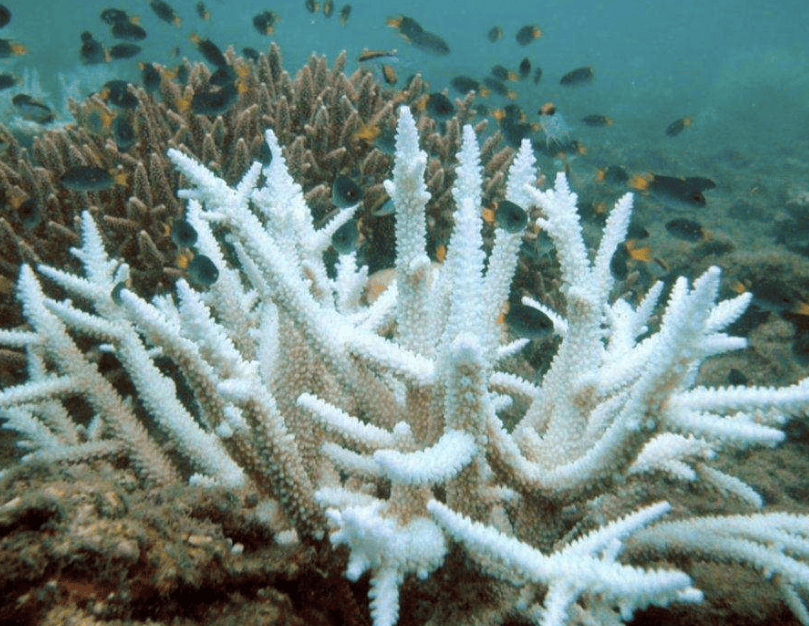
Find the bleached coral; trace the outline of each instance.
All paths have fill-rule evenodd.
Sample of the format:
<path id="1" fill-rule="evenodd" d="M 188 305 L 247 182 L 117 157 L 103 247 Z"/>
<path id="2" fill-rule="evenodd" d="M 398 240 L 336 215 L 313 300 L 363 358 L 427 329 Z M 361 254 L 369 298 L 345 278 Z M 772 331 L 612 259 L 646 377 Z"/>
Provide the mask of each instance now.
<path id="1" fill-rule="evenodd" d="M 639 607 L 701 600 L 687 573 L 654 567 L 653 555 L 686 554 L 719 561 L 732 559 L 776 576 L 789 606 L 808 624 L 802 598 L 808 591 L 809 517 L 771 513 L 665 521 L 671 506 L 648 495 L 660 475 L 727 492 L 755 510 L 763 505 L 752 487 L 712 465 L 724 451 L 780 443 L 785 416 L 808 411 L 809 379 L 787 388 L 706 388 L 695 385 L 702 360 L 745 345 L 722 332 L 749 304 L 747 295 L 716 304 L 720 271 L 713 267 L 695 281 L 676 280 L 655 331 L 651 323 L 664 287 L 655 284 L 637 306 L 612 297 L 611 257 L 626 235 L 632 203 L 630 194 L 618 200 L 593 259 L 588 256 L 572 193 L 563 174 L 547 192 L 538 190 L 531 145 L 524 141 L 510 169 L 506 198 L 527 210 L 540 209 L 539 226 L 553 238 L 561 268 L 565 314 L 545 308 L 562 340 L 548 371 L 537 385 L 502 370 L 503 359 L 524 347 L 525 341 L 506 342 L 499 321 L 515 270 L 522 232 L 497 227 L 491 251 L 484 251 L 481 211 L 483 179 L 474 132 L 464 128 L 453 190 L 456 224 L 442 266 L 427 257 L 425 158 L 409 109 L 400 109 L 395 164 L 386 188 L 396 208 L 396 280 L 380 298 L 367 305 L 360 294 L 368 275 L 353 252 L 342 255 L 331 278 L 322 258 L 332 234 L 357 208 L 342 209 L 325 228 L 315 230 L 301 190 L 288 173 L 275 134 L 266 131 L 273 161 L 263 169 L 255 163 L 234 189 L 194 160 L 173 149 L 168 154 L 192 188 L 179 192 L 187 201 L 187 220 L 199 234 L 195 253 L 209 257 L 220 273 L 207 291 L 178 280 L 175 294 L 146 301 L 125 287 L 129 269 L 108 256 L 89 212 L 83 215 L 83 246 L 74 252 L 85 266 L 85 279 L 45 266 L 36 269 L 78 301 L 57 301 L 44 294 L 31 268 L 22 268 L 18 291 L 30 329 L 0 331 L 0 343 L 28 351 L 30 382 L 0 391 L 0 409 L 31 451 L 25 459 L 75 460 L 124 452 L 144 479 L 161 483 L 179 480 L 174 461 L 139 423 L 145 411 L 196 471 L 195 482 L 249 486 L 278 501 L 300 537 L 348 546 L 348 578 L 370 573 L 371 612 L 375 626 L 391 626 L 398 620 L 400 590 L 408 577 L 427 578 L 446 561 L 454 541 L 490 579 L 505 603 L 494 612 L 502 618 L 514 612 L 548 626 L 573 622 L 610 624 L 629 619 Z M 91 334 L 124 365 L 138 394 L 125 402 L 71 337 L 73 333 Z M 83 394 L 96 415 L 87 427 L 76 426 L 58 400 L 68 394 Z M 156 366 L 155 359 L 173 360 L 195 402 L 180 402 L 176 380 Z M 518 398 L 529 406 L 517 424 L 508 430 L 499 415 Z M 603 521 L 600 508 L 607 495 L 627 502 L 619 519 Z"/>

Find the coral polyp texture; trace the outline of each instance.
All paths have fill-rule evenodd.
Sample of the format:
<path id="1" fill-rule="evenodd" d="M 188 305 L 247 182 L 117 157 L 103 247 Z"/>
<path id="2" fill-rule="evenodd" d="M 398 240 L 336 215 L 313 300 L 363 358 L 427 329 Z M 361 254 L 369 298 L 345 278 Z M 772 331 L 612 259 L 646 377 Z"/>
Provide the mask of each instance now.
<path id="1" fill-rule="evenodd" d="M 697 384 L 699 365 L 708 357 L 744 347 L 746 341 L 723 332 L 750 304 L 747 294 L 717 303 L 721 272 L 713 267 L 695 280 L 677 279 L 662 304 L 664 285 L 657 282 L 637 304 L 617 297 L 609 264 L 628 227 L 633 198 L 628 194 L 616 202 L 592 259 L 584 243 L 575 197 L 561 173 L 550 190 L 539 190 L 531 145 L 524 141 L 508 170 L 505 198 L 530 213 L 555 242 L 565 311 L 523 299 L 548 317 L 560 341 L 547 371 L 536 381 L 520 377 L 508 367 L 527 340 L 510 340 L 502 321 L 523 235 L 513 205 L 488 250 L 483 242 L 483 171 L 475 132 L 464 126 L 452 190 L 454 225 L 443 264 L 428 257 L 426 159 L 410 109 L 400 108 L 393 170 L 384 187 L 395 205 L 396 275 L 378 299 L 367 298 L 368 271 L 350 250 L 340 255 L 332 271 L 323 261 L 334 234 L 358 208 L 348 206 L 317 230 L 300 186 L 291 178 L 273 130 L 265 132 L 272 159 L 267 167 L 254 163 L 235 187 L 178 149 L 167 153 L 189 188 L 177 194 L 187 201 L 185 218 L 198 234 L 195 251 L 211 260 L 219 276 L 206 288 L 178 279 L 173 292 L 144 299 L 128 288 L 128 265 L 109 255 L 91 213 L 82 215 L 82 246 L 72 251 L 84 267 L 83 277 L 47 265 L 21 267 L 17 290 L 28 326 L 0 332 L 0 344 L 26 351 L 29 382 L 0 391 L 4 427 L 16 430 L 26 451 L 20 463 L 80 462 L 101 457 L 125 457 L 147 486 L 184 482 L 257 492 L 281 511 L 271 523 L 288 540 L 347 547 L 346 578 L 369 577 L 370 614 L 375 626 L 396 625 L 408 590 L 420 579 L 475 580 L 477 600 L 434 605 L 426 624 L 500 623 L 517 617 L 541 625 L 622 623 L 643 607 L 702 601 L 689 574 L 672 565 L 700 560 L 746 565 L 774 582 L 799 620 L 809 624 L 809 516 L 767 511 L 754 488 L 720 468 L 717 462 L 730 452 L 781 443 L 787 416 L 807 414 L 809 378 L 789 387 L 702 387 Z M 678 484 L 731 499 L 750 514 L 698 516 L 659 498 L 660 484 Z M 97 360 L 107 353 L 119 361 L 132 383 L 126 398 L 99 371 Z M 77 420 L 60 400 L 79 394 L 90 408 L 88 419 Z M 40 282 L 58 284 L 65 299 L 47 297 Z"/>

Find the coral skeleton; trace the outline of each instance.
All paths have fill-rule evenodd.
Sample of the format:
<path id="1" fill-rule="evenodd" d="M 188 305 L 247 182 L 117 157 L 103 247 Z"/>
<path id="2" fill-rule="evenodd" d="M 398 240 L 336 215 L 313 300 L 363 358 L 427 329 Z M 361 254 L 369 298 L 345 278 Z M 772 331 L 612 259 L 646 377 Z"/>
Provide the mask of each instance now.
<path id="1" fill-rule="evenodd" d="M 787 387 L 704 387 L 697 384 L 700 363 L 710 356 L 745 347 L 745 341 L 722 332 L 750 303 L 747 294 L 717 303 L 721 272 L 713 267 L 694 281 L 676 280 L 661 311 L 662 283 L 655 284 L 636 305 L 617 296 L 609 264 L 628 227 L 633 198 L 628 194 L 617 201 L 592 259 L 586 247 L 573 193 L 562 173 L 549 190 L 539 190 L 532 148 L 525 140 L 509 168 L 505 198 L 539 215 L 537 224 L 553 238 L 561 271 L 565 312 L 525 299 L 548 314 L 561 340 L 547 372 L 536 382 L 522 379 L 506 367 L 527 341 L 509 339 L 501 321 L 523 238 L 520 229 L 496 228 L 490 251 L 483 246 L 482 195 L 485 184 L 476 135 L 468 125 L 462 131 L 453 189 L 454 227 L 443 264 L 433 263 L 427 253 L 425 154 L 409 108 L 399 110 L 394 167 L 385 187 L 395 206 L 396 277 L 382 295 L 370 303 L 362 291 L 369 278 L 355 251 L 341 254 L 332 273 L 323 260 L 333 233 L 352 217 L 357 207 L 341 208 L 324 227 L 316 229 L 300 186 L 290 177 L 275 133 L 266 131 L 270 165 L 253 164 L 235 187 L 176 148 L 167 154 L 185 180 L 186 220 L 199 233 L 194 253 L 207 256 L 218 269 L 218 279 L 206 289 L 179 279 L 173 293 L 146 300 L 128 288 L 128 265 L 109 255 L 89 211 L 82 216 L 82 245 L 72 251 L 84 266 L 84 277 L 43 265 L 21 268 L 17 290 L 28 326 L 0 331 L 0 344 L 27 352 L 29 382 L 0 391 L 1 414 L 27 451 L 21 462 L 73 462 L 124 455 L 146 483 L 165 484 L 186 480 L 203 485 L 253 489 L 279 505 L 300 540 L 347 546 L 346 578 L 370 577 L 370 613 L 375 626 L 393 626 L 399 618 L 401 592 L 444 567 L 472 568 L 490 584 L 497 606 L 437 608 L 432 623 L 499 623 L 516 615 L 541 625 L 622 623 L 647 606 L 701 601 L 689 575 L 663 560 L 675 556 L 744 564 L 776 582 L 797 618 L 809 625 L 809 516 L 766 511 L 754 488 L 715 466 L 721 454 L 783 441 L 782 426 L 790 415 L 805 415 L 809 406 L 809 379 Z M 750 514 L 691 518 L 654 494 L 661 479 L 726 494 Z M 104 353 L 113 355 L 131 378 L 132 393 L 126 398 L 99 372 L 96 360 Z M 60 400 L 78 394 L 88 402 L 93 418 L 79 422 Z M 58 284 L 65 299 L 50 298 L 40 282 Z M 519 408 L 516 424 L 504 419 Z"/>

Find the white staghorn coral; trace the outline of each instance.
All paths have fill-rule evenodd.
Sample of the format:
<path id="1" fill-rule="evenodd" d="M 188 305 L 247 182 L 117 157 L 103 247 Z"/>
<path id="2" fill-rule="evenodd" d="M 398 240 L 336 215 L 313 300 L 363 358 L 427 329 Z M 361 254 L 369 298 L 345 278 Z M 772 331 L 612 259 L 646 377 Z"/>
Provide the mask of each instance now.
<path id="1" fill-rule="evenodd" d="M 706 388 L 695 386 L 699 364 L 707 357 L 745 346 L 722 332 L 748 305 L 748 296 L 718 303 L 719 270 L 713 267 L 691 284 L 683 278 L 674 283 L 657 329 L 649 331 L 663 287 L 655 284 L 638 306 L 613 298 L 610 259 L 625 235 L 633 202 L 629 194 L 617 202 L 593 260 L 588 256 L 572 193 L 563 174 L 547 192 L 538 190 L 531 146 L 524 142 L 509 172 L 506 200 L 542 212 L 538 224 L 553 237 L 561 267 L 565 315 L 526 299 L 549 315 L 562 340 L 547 373 L 537 385 L 502 370 L 502 359 L 523 347 L 524 341 L 505 343 L 499 320 L 515 269 L 521 236 L 518 228 L 496 228 L 492 250 L 484 251 L 481 212 L 482 174 L 474 132 L 464 128 L 454 188 L 455 224 L 444 265 L 432 264 L 426 253 L 426 159 L 409 109 L 400 110 L 393 178 L 385 184 L 396 209 L 397 254 L 394 284 L 372 304 L 363 304 L 359 287 L 367 277 L 354 252 L 342 255 L 331 278 L 322 257 L 333 233 L 357 208 L 343 209 L 328 226 L 315 230 L 299 186 L 289 176 L 275 135 L 266 132 L 273 162 L 263 170 L 255 163 L 234 189 L 194 160 L 173 149 L 168 155 L 192 187 L 179 193 L 188 200 L 187 221 L 199 232 L 195 253 L 210 258 L 220 275 L 206 291 L 179 280 L 174 294 L 145 301 L 125 287 L 129 269 L 107 255 L 89 212 L 83 215 L 83 246 L 74 252 L 85 266 L 85 279 L 45 266 L 36 269 L 78 301 L 57 301 L 44 294 L 31 268 L 22 268 L 18 290 L 30 328 L 0 331 L 0 343 L 28 351 L 30 382 L 0 391 L 0 411 L 31 451 L 22 461 L 82 459 L 124 453 L 145 480 L 162 483 L 178 481 L 180 472 L 139 421 L 147 413 L 197 473 L 192 478 L 201 484 L 246 485 L 277 501 L 303 540 L 329 539 L 349 547 L 347 578 L 370 574 L 371 613 L 375 626 L 392 626 L 398 620 L 401 589 L 409 577 L 428 578 L 438 567 L 478 567 L 503 605 L 459 609 L 446 623 L 521 614 L 535 624 L 620 623 L 644 606 L 701 600 L 687 573 L 657 565 L 656 558 L 678 553 L 717 561 L 734 560 L 775 576 L 789 607 L 809 624 L 804 599 L 809 591 L 809 517 L 774 513 L 665 520 L 672 507 L 652 493 L 661 476 L 725 492 L 754 510 L 763 506 L 755 489 L 713 465 L 726 451 L 780 443 L 785 417 L 809 409 L 809 379 L 787 388 Z M 137 394 L 125 402 L 71 337 L 76 332 L 94 336 L 126 368 Z M 68 394 L 83 394 L 96 415 L 88 426 L 76 425 L 58 400 Z M 513 429 L 505 426 L 500 415 L 517 398 L 529 406 Z M 170 375 L 156 366 L 156 359 L 171 359 L 179 374 Z M 450 548 L 454 542 L 470 559 L 463 566 Z M 181 402 L 178 376 L 195 400 Z"/>

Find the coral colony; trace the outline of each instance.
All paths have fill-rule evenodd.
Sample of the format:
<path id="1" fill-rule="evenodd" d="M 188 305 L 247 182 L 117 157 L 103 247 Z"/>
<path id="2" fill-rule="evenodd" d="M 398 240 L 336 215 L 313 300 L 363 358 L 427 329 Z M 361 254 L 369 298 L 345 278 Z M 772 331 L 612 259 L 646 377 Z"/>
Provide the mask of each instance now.
<path id="1" fill-rule="evenodd" d="M 273 158 L 267 167 L 254 163 L 235 188 L 177 149 L 168 154 L 190 188 L 178 192 L 187 202 L 186 220 L 198 233 L 194 252 L 210 259 L 219 275 L 207 288 L 177 280 L 175 293 L 144 300 L 127 287 L 128 265 L 108 256 L 91 214 L 82 214 L 82 246 L 73 252 L 84 265 L 83 278 L 50 266 L 21 267 L 17 290 L 29 328 L 1 331 L 0 343 L 27 351 L 29 382 L 0 391 L 3 417 L 29 450 L 23 461 L 75 461 L 124 454 L 147 484 L 181 481 L 178 454 L 195 469 L 191 482 L 233 487 L 249 485 L 282 506 L 288 535 L 348 547 L 347 578 L 354 580 L 369 573 L 371 613 L 375 626 L 395 625 L 406 578 L 427 579 L 443 565 L 476 570 L 491 590 L 479 606 L 437 607 L 432 623 L 496 623 L 516 615 L 538 624 L 620 624 L 646 606 L 699 602 L 703 597 L 686 573 L 660 561 L 679 556 L 747 565 L 775 583 L 797 618 L 809 625 L 809 516 L 760 511 L 763 501 L 750 485 L 715 467 L 720 453 L 780 443 L 786 417 L 809 409 L 809 379 L 785 388 L 694 386 L 700 363 L 707 357 L 746 346 L 745 341 L 722 332 L 749 304 L 749 294 L 716 303 L 721 272 L 714 267 L 692 282 L 676 280 L 662 309 L 663 284 L 655 284 L 637 305 L 613 297 L 610 259 L 627 231 L 633 197 L 621 197 L 611 214 L 594 258 L 588 257 L 573 194 L 561 173 L 549 191 L 538 190 L 531 146 L 524 141 L 509 170 L 505 204 L 490 253 L 484 253 L 481 211 L 482 175 L 475 133 L 465 126 L 457 159 L 454 228 L 443 264 L 431 263 L 426 250 L 426 160 L 411 112 L 400 108 L 393 175 L 384 185 L 395 206 L 396 252 L 395 281 L 370 304 L 362 292 L 369 276 L 352 251 L 340 255 L 332 275 L 322 260 L 336 230 L 351 219 L 356 207 L 342 208 L 326 226 L 315 230 L 300 187 L 289 175 L 274 132 L 265 132 Z M 553 237 L 561 269 L 565 314 L 528 300 L 550 318 L 561 341 L 547 373 L 536 384 L 505 371 L 504 363 L 524 346 L 524 340 L 508 342 L 500 320 L 516 264 L 526 216 L 513 205 L 542 213 L 536 223 Z M 650 494 L 662 478 L 720 492 L 751 510 L 749 515 L 686 517 Z M 98 351 L 113 353 L 127 371 L 137 394 L 124 400 L 97 370 Z M 95 417 L 78 425 L 58 399 L 78 393 L 86 399 Z M 39 281 L 56 283 L 70 298 L 59 300 L 46 296 Z M 182 374 L 184 392 L 158 363 L 168 358 Z M 79 349 L 78 336 L 95 338 L 95 351 Z M 506 426 L 503 415 L 520 410 L 519 420 Z"/>

